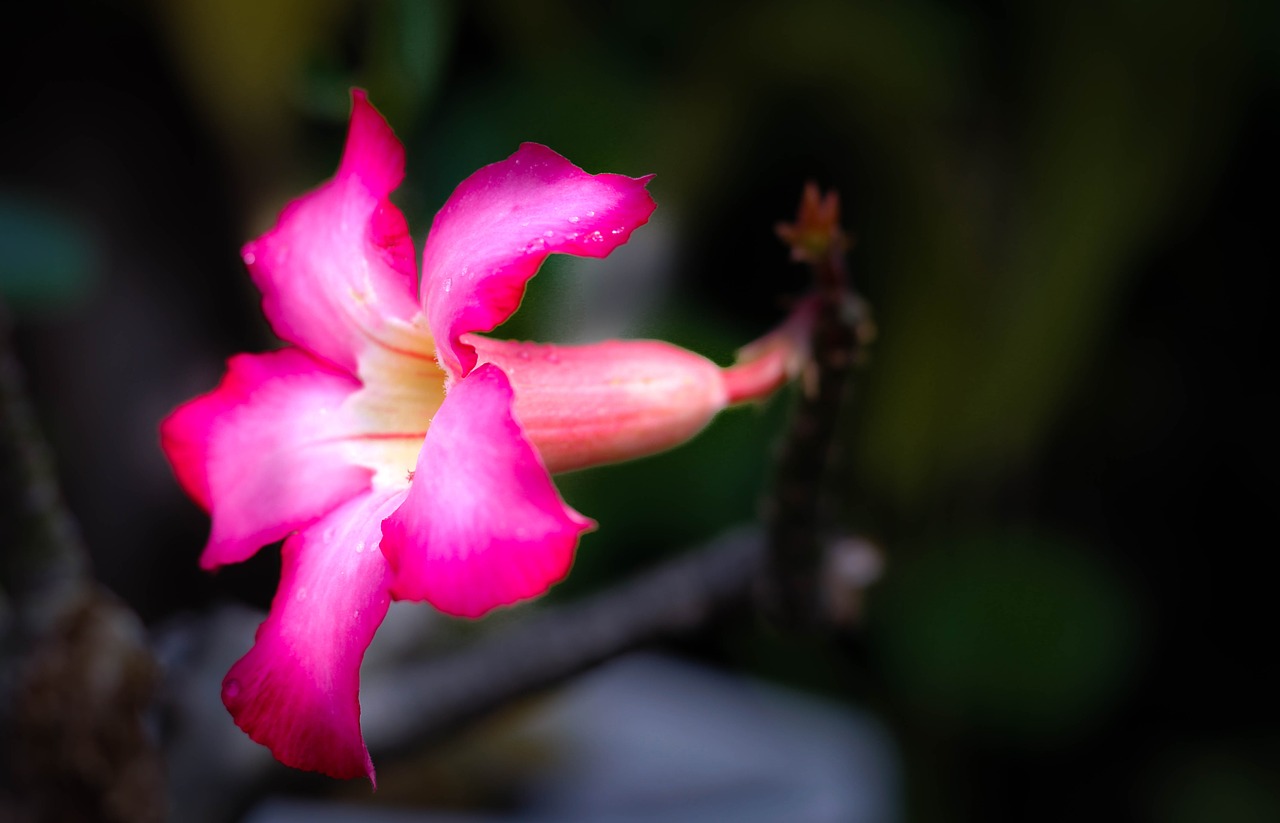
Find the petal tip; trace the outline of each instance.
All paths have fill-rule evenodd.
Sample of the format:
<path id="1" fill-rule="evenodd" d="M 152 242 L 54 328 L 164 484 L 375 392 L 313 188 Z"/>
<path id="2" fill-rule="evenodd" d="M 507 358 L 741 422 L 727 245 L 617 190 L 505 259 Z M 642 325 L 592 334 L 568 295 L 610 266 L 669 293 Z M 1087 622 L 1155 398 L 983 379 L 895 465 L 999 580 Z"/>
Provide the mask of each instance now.
<path id="1" fill-rule="evenodd" d="M 376 553 L 351 551 L 351 542 L 368 540 L 380 522 L 383 508 L 392 505 L 396 495 L 365 495 L 332 514 L 321 524 L 290 537 L 283 546 L 281 581 L 269 614 L 256 633 L 253 647 L 233 665 L 222 682 L 222 700 L 237 726 L 285 765 L 341 779 L 367 777 L 376 788 L 376 775 L 360 729 L 359 673 L 365 650 L 386 613 L 387 566 Z"/>
<path id="2" fill-rule="evenodd" d="M 400 184 L 404 176 L 405 156 L 403 147 L 386 120 L 369 101 L 366 91 L 354 87 L 351 92 L 352 106 L 347 142 L 337 175 L 355 174 L 377 198 L 385 197 Z"/>

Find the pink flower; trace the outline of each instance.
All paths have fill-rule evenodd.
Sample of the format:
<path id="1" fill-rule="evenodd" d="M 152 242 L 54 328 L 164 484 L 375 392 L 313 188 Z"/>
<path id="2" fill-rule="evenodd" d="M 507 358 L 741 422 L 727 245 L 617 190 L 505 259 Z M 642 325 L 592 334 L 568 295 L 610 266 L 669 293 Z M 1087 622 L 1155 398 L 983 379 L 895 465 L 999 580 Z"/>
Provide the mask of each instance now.
<path id="1" fill-rule="evenodd" d="M 660 342 L 638 341 L 567 347 L 491 340 L 474 333 L 493 330 L 516 310 L 527 282 L 550 252 L 603 258 L 646 222 L 656 205 L 645 190 L 648 178 L 587 174 L 544 146 L 526 143 L 508 159 L 480 169 L 461 184 L 435 217 L 425 248 L 420 293 L 413 247 L 403 215 L 387 198 L 403 177 L 404 149 L 362 92 L 355 91 L 347 145 L 335 178 L 286 206 L 273 229 L 244 247 L 243 255 L 273 329 L 291 345 L 276 352 L 234 356 L 219 387 L 177 409 L 162 425 L 162 445 L 184 489 L 212 515 L 211 532 L 200 561 L 206 570 L 245 560 L 264 545 L 284 539 L 280 587 L 252 648 L 223 680 L 222 699 L 238 725 L 287 765 L 340 777 L 375 774 L 359 726 L 358 668 L 391 599 L 424 600 L 450 614 L 471 617 L 541 594 L 567 574 L 579 537 L 595 524 L 563 503 L 550 473 L 650 454 L 687 440 L 729 403 L 764 396 L 787 377 L 775 348 L 764 358 L 726 371 L 690 352 Z"/>

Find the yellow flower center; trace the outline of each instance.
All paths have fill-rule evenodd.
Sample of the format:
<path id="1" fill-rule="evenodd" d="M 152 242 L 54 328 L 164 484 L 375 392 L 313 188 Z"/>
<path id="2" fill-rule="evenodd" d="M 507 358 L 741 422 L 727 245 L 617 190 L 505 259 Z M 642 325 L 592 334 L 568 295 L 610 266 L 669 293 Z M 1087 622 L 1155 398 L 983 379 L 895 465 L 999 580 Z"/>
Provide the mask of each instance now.
<path id="1" fill-rule="evenodd" d="M 349 460 L 374 471 L 373 490 L 406 487 L 416 466 L 423 440 L 431 421 L 444 399 L 446 374 L 438 365 L 433 340 L 427 330 L 425 316 L 420 314 L 410 323 L 392 320 L 360 355 L 357 373 L 363 387 L 346 400 L 340 412 L 350 421 L 352 435 L 347 442 Z"/>

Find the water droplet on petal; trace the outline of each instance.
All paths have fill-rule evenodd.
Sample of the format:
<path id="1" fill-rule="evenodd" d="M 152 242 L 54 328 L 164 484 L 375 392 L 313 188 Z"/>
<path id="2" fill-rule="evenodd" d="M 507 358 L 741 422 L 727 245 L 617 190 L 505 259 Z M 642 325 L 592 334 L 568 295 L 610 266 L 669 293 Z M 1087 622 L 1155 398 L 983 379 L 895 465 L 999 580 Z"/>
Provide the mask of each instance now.
<path id="1" fill-rule="evenodd" d="M 587 217 L 594 217 L 595 215 L 595 211 L 593 210 L 588 210 L 587 213 Z"/>
<path id="2" fill-rule="evenodd" d="M 224 685 L 224 692 L 227 699 L 234 700 L 240 694 L 241 688 L 239 681 L 234 679 L 228 679 Z"/>
<path id="3" fill-rule="evenodd" d="M 545 356 L 546 363 L 547 362 L 555 364 L 560 362 L 560 358 L 558 354 L 553 350 L 548 350 Z"/>
<path id="4" fill-rule="evenodd" d="M 570 216 L 569 218 L 569 222 L 572 223 L 578 223 L 580 219 L 579 217 L 575 215 L 576 216 Z"/>
<path id="5" fill-rule="evenodd" d="M 243 256 L 243 261 L 246 265 L 251 266 L 256 263 L 256 255 L 252 252 L 246 252 Z"/>
<path id="6" fill-rule="evenodd" d="M 449 293 L 451 290 L 452 278 L 446 278 L 443 285 L 443 289 L 445 293 Z"/>
<path id="7" fill-rule="evenodd" d="M 299 587 L 295 594 L 295 599 L 300 602 L 306 600 L 307 596 L 307 589 L 304 587 Z"/>
<path id="8" fill-rule="evenodd" d="M 544 236 L 547 238 L 553 238 L 554 236 L 554 231 L 548 230 L 544 232 Z"/>

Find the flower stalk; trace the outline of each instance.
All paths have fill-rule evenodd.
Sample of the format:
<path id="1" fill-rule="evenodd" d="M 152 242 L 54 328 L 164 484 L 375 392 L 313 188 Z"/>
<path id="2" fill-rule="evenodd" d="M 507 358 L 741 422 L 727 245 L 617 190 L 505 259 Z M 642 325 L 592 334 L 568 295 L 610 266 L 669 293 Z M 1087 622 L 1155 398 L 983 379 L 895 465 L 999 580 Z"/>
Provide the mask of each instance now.
<path id="1" fill-rule="evenodd" d="M 838 194 L 833 190 L 822 197 L 815 183 L 806 185 L 794 223 L 779 223 L 777 235 L 790 247 L 792 260 L 806 264 L 812 272 L 815 290 L 802 309 L 810 313 L 808 359 L 801 377 L 802 390 L 778 455 L 774 486 L 764 510 L 769 545 L 768 570 L 764 590 L 765 608 L 783 623 L 801 627 L 816 627 L 827 623 L 831 613 L 824 578 L 826 546 L 822 520 L 826 483 L 851 372 L 872 333 L 865 306 L 852 287 L 845 260 L 850 241 L 840 225 Z"/>

